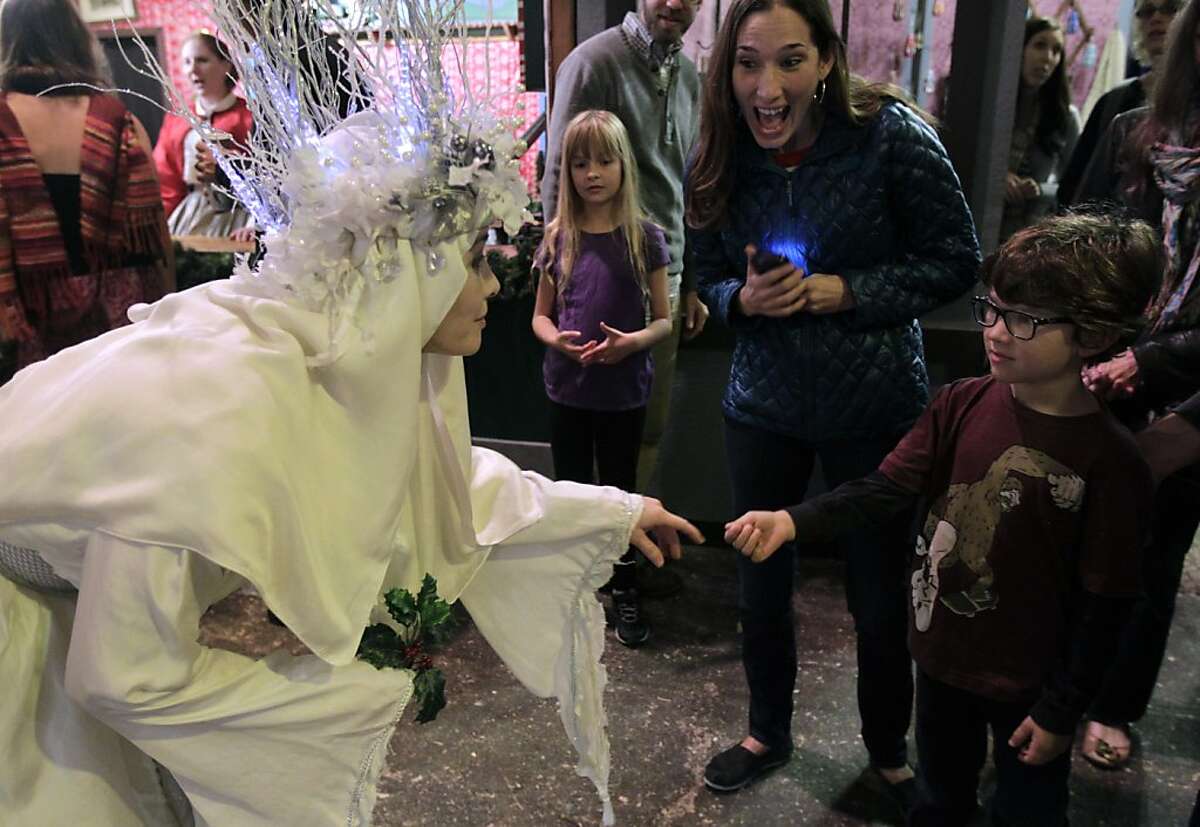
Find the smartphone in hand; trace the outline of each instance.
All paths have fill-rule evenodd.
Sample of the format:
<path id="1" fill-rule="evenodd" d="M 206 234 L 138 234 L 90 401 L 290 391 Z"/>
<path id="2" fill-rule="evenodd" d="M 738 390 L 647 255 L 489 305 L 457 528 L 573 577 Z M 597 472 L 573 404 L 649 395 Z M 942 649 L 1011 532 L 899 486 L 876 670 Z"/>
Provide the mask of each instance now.
<path id="1" fill-rule="evenodd" d="M 758 249 L 750 261 L 756 273 L 762 274 L 770 270 L 788 262 L 788 259 L 784 256 L 765 249 Z"/>

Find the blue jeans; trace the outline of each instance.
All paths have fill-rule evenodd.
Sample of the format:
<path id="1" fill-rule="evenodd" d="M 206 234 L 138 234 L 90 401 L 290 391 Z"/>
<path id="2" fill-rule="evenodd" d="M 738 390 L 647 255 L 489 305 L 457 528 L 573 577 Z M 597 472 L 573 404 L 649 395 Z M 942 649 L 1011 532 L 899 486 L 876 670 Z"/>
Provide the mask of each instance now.
<path id="1" fill-rule="evenodd" d="M 846 560 L 846 598 L 855 623 L 858 671 L 857 692 L 862 737 L 873 765 L 884 768 L 902 767 L 907 761 L 906 735 L 912 713 L 912 666 L 907 647 L 908 562 L 912 547 L 914 518 L 905 514 L 883 531 L 864 529 L 842 538 L 840 544 Z M 739 614 L 743 632 L 743 661 L 750 692 L 749 733 L 770 748 L 790 751 L 793 698 L 797 665 L 792 597 L 795 550 L 787 543 L 766 561 L 755 564 L 738 554 Z M 726 420 L 725 442 L 736 516 L 753 509 L 777 509 L 803 501 L 816 459 L 819 455 L 828 487 L 873 473 L 899 437 L 851 440 L 814 444 Z"/>
<path id="2" fill-rule="evenodd" d="M 998 827 L 1061 827 L 1066 824 L 1071 749 L 1044 765 L 1032 766 L 1019 762 L 1017 750 L 1007 745 L 1009 737 L 1029 713 L 1031 702 L 1002 703 L 941 683 L 918 670 L 916 732 L 919 766 L 919 800 L 909 816 L 908 827 L 964 827 L 976 808 L 979 776 L 986 759 L 989 726 L 993 736 L 993 761 L 996 771 L 996 791 L 990 807 L 992 824 Z"/>

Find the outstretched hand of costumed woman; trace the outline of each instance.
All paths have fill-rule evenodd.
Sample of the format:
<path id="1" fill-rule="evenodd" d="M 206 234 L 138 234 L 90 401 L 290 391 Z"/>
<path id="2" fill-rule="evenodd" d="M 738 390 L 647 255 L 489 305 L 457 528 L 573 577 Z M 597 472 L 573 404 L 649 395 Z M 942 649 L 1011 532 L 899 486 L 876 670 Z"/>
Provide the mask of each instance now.
<path id="1" fill-rule="evenodd" d="M 696 544 L 704 543 L 704 536 L 695 526 L 685 519 L 667 510 L 660 501 L 652 497 L 643 497 L 643 511 L 629 541 L 656 567 L 664 565 L 666 555 L 675 560 L 681 559 L 682 552 L 679 534 L 682 533 Z"/>

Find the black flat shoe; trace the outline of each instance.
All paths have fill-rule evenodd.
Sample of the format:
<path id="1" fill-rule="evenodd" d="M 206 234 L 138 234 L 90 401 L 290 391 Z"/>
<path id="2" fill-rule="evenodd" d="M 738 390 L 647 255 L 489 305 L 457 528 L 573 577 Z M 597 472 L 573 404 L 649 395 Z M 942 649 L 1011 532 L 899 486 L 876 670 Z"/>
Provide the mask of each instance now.
<path id="1" fill-rule="evenodd" d="M 779 749 L 771 750 L 761 755 L 757 755 L 741 745 L 737 744 L 714 757 L 708 764 L 704 774 L 704 783 L 710 789 L 717 792 L 731 792 L 743 788 L 770 771 L 788 762 L 792 752 Z"/>
<path id="2" fill-rule="evenodd" d="M 871 766 L 862 773 L 868 787 L 893 802 L 903 815 L 907 815 L 913 808 L 916 802 L 918 794 L 917 782 L 915 777 L 896 783 L 889 782 L 883 775 L 877 767 Z"/>

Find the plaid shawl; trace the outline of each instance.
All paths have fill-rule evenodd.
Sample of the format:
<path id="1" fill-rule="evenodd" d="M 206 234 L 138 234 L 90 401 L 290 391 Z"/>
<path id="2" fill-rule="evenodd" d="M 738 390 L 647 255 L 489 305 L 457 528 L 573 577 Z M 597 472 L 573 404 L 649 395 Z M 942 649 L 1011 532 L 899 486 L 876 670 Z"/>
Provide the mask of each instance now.
<path id="1" fill-rule="evenodd" d="M 0 330 L 19 343 L 18 367 L 50 354 L 59 347 L 104 332 L 113 322 L 111 309 L 98 307 L 112 291 L 105 283 L 108 272 L 122 268 L 130 255 L 164 259 L 161 202 L 152 161 L 138 142 L 132 116 L 114 96 L 92 95 L 86 119 L 80 161 L 80 228 L 87 273 L 72 273 L 57 214 L 26 138 L 5 97 L 0 94 Z"/>

